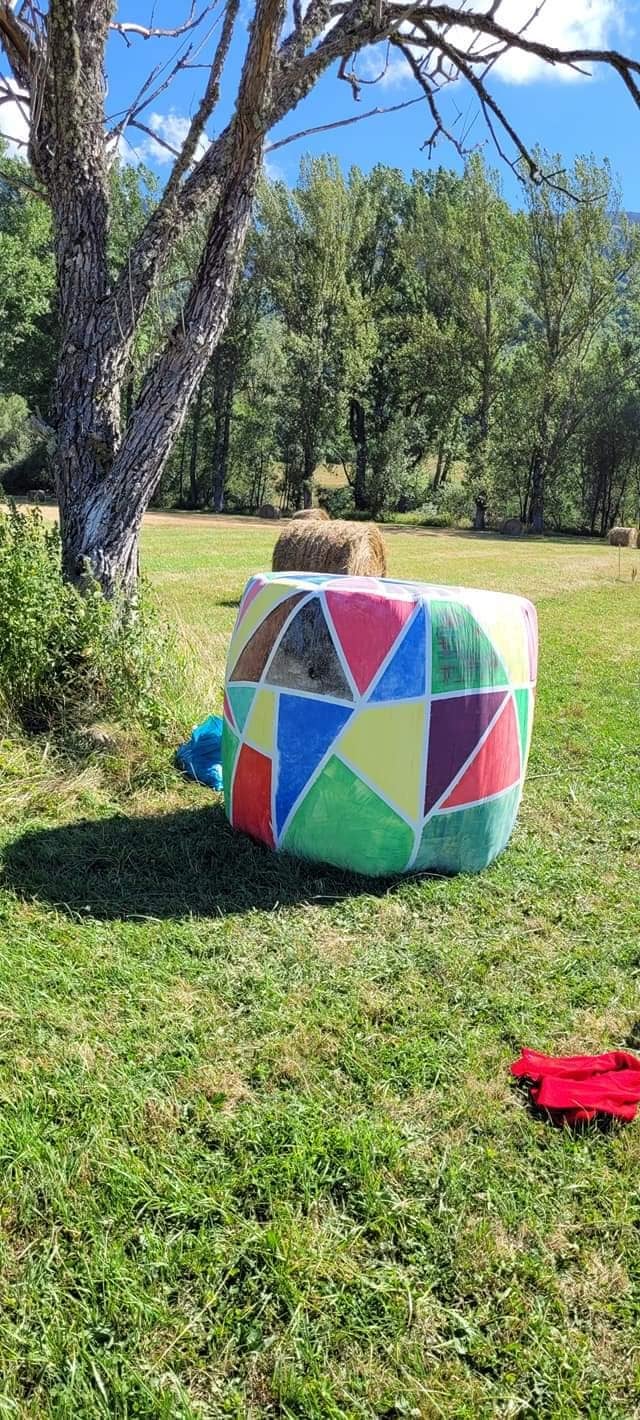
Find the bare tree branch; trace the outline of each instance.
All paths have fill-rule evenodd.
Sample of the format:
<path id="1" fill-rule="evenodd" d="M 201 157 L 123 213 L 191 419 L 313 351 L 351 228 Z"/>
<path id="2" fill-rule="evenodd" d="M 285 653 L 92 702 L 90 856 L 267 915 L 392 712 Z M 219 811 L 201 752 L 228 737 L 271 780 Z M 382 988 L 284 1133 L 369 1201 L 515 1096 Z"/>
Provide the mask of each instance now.
<path id="1" fill-rule="evenodd" d="M 0 39 L 3 43 L 11 67 L 16 77 L 23 86 L 28 89 L 38 55 L 37 48 L 27 28 L 13 12 L 13 7 L 8 0 L 0 0 Z"/>
<path id="2" fill-rule="evenodd" d="M 423 95 L 385 107 L 376 107 L 344 119 L 313 127 L 294 133 L 267 146 L 265 152 L 269 154 L 293 142 L 321 133 L 349 126 L 375 116 L 397 112 L 425 101 Z"/>
<path id="3" fill-rule="evenodd" d="M 124 22 L 112 21 L 110 25 L 111 30 L 121 35 L 127 44 L 131 44 L 130 35 L 147 40 L 151 38 L 177 38 L 199 26 L 208 14 L 214 9 L 214 4 L 207 4 L 203 10 L 196 14 L 196 2 L 192 0 L 189 18 L 181 24 L 172 28 L 164 28 L 144 25 L 133 22 Z"/>
<path id="4" fill-rule="evenodd" d="M 219 98 L 221 77 L 228 54 L 239 9 L 239 0 L 227 0 L 222 31 L 216 50 L 203 97 L 196 113 L 193 118 L 187 135 L 169 180 L 165 194 L 167 201 L 171 200 L 184 174 L 191 165 L 206 124 L 216 107 Z"/>
<path id="5" fill-rule="evenodd" d="M 571 67 L 577 64 L 603 63 L 614 69 L 623 80 L 636 102 L 640 107 L 640 88 L 633 76 L 640 73 L 640 62 L 615 50 L 600 50 L 584 48 L 565 50 L 528 38 L 524 30 L 514 31 L 496 21 L 490 12 L 468 11 L 447 5 L 427 4 L 416 7 L 415 11 L 431 28 L 439 26 L 458 26 L 501 42 L 504 47 L 503 52 L 511 48 L 536 56 L 552 67 L 556 66 Z M 436 29 L 437 43 L 442 38 Z M 397 12 L 400 7 L 392 6 L 392 12 Z"/>
<path id="6" fill-rule="evenodd" d="M 29 146 L 27 140 L 22 140 L 4 132 L 0 132 L 0 138 L 16 146 L 27 150 Z"/>
<path id="7" fill-rule="evenodd" d="M 170 153 L 174 158 L 179 159 L 181 155 L 180 150 L 168 142 L 156 131 L 151 128 L 140 120 L 132 119 L 128 126 L 136 129 L 142 132 L 160 147 Z"/>

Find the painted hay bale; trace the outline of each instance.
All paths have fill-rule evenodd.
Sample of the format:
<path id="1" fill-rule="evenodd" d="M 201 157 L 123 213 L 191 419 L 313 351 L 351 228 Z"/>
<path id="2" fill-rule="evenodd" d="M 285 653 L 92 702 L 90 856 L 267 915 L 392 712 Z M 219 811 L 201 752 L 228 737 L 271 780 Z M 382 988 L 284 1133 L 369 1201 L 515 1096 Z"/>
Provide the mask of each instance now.
<path id="1" fill-rule="evenodd" d="M 291 516 L 293 520 L 308 520 L 329 521 L 329 513 L 323 508 L 319 507 L 296 510 Z"/>
<path id="2" fill-rule="evenodd" d="M 637 548 L 639 536 L 637 528 L 631 527 L 615 526 L 609 531 L 608 540 L 610 545 L 618 547 L 622 547 Z"/>
<path id="3" fill-rule="evenodd" d="M 386 545 L 379 529 L 374 524 L 354 523 L 339 520 L 326 522 L 314 519 L 298 524 L 292 522 L 283 530 L 274 548 L 272 566 L 274 571 L 300 571 L 319 572 L 358 576 L 385 576 L 387 569 Z"/>
<path id="4" fill-rule="evenodd" d="M 227 660 L 222 758 L 226 814 L 234 828 L 279 851 L 368 875 L 384 876 L 423 871 L 447 873 L 481 871 L 506 847 L 516 819 L 526 768 L 533 718 L 537 660 L 537 621 L 534 606 L 520 597 L 468 589 L 298 572 L 260 575 L 250 580 L 243 596 Z"/>
<path id="5" fill-rule="evenodd" d="M 271 504 L 262 504 L 258 510 L 257 516 L 264 519 L 279 520 L 281 516 L 280 510 Z"/>

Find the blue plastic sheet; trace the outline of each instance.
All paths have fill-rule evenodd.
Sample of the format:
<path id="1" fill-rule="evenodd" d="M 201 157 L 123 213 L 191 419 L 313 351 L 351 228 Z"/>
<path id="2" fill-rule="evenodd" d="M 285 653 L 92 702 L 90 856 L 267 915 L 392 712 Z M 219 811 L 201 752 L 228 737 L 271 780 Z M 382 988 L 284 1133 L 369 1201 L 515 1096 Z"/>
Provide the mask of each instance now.
<path id="1" fill-rule="evenodd" d="M 176 763 L 178 768 L 190 778 L 219 792 L 223 789 L 221 755 L 223 722 L 220 716 L 210 716 L 200 725 L 194 728 L 191 738 L 176 751 Z"/>

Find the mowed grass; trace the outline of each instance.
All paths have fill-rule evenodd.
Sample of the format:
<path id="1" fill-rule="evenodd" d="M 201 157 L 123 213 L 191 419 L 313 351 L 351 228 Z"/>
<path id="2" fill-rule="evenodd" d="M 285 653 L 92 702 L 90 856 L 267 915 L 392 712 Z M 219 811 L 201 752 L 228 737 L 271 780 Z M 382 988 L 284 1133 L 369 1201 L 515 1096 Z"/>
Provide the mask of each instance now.
<path id="1" fill-rule="evenodd" d="M 0 930 L 0 1416 L 67 1417 L 385 1417 L 584 1417 L 620 1420 L 640 1414 L 640 1125 L 571 1133 L 534 1117 L 507 1071 L 521 1044 L 561 1052 L 640 1044 L 640 583 L 630 581 L 634 555 L 618 553 L 588 544 L 394 533 L 389 536 L 393 574 L 523 591 L 538 603 L 542 647 L 539 695 L 528 783 L 517 831 L 506 854 L 483 876 L 373 884 L 277 858 L 228 831 L 215 796 L 180 782 L 168 763 L 148 775 L 94 759 L 75 772 L 44 747 L 5 745 Z M 174 520 L 146 530 L 145 568 L 194 653 L 193 716 L 218 706 L 225 647 L 248 572 L 268 565 L 274 531 Z"/>

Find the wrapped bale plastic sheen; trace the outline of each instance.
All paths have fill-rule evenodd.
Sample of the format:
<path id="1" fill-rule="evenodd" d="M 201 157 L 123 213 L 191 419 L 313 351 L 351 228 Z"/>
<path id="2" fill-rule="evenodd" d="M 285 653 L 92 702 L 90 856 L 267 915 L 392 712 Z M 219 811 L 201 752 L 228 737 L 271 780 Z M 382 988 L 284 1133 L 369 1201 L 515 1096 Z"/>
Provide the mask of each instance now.
<path id="1" fill-rule="evenodd" d="M 537 618 L 533 605 L 520 597 L 469 589 L 306 573 L 256 575 L 248 584 L 240 606 L 227 661 L 223 740 L 223 774 L 226 813 L 232 825 L 275 849 L 373 876 L 422 871 L 451 873 L 481 871 L 504 849 L 513 830 L 522 791 L 532 729 L 537 662 Z"/>

